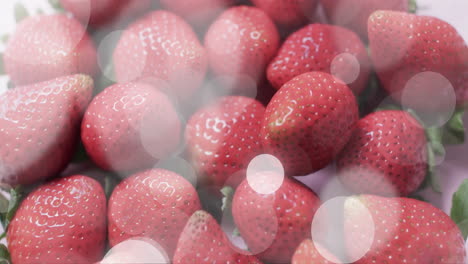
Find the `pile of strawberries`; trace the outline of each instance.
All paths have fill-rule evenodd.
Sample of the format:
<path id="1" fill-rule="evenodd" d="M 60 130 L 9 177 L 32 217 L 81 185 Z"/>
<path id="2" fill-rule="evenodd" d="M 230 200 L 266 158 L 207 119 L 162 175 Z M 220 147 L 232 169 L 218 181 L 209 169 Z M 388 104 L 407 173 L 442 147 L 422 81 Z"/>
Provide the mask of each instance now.
<path id="1" fill-rule="evenodd" d="M 464 240 L 468 232 L 468 181 L 456 192 L 451 217 L 413 194 L 425 187 L 438 189 L 434 167 L 437 155 L 444 154 L 444 145 L 464 142 L 464 132 L 461 118 L 468 99 L 468 47 L 455 28 L 440 19 L 411 13 L 414 2 L 407 0 L 85 0 L 60 0 L 55 14 L 18 17 L 18 25 L 8 40 L 2 60 L 11 85 L 0 97 L 0 182 L 3 190 L 0 199 L 3 210 L 0 219 L 4 227 L 7 244 L 0 247 L 0 262 L 17 264 L 60 263 L 134 263 L 140 256 L 129 248 L 111 261 L 112 249 L 131 241 L 143 242 L 158 250 L 163 258 L 156 263 L 333 263 L 384 264 L 464 264 L 467 260 Z M 309 187 L 298 180 L 331 165 L 336 167 L 336 176 L 348 195 L 332 221 L 319 221 L 324 236 L 341 229 L 343 237 L 330 243 L 311 232 L 316 213 L 325 202 Z M 267 162 L 256 168 L 253 160 L 260 156 L 281 162 L 281 168 Z M 108 45 L 106 36 L 116 35 L 115 45 Z M 373 225 L 363 224 L 371 216 Z"/>

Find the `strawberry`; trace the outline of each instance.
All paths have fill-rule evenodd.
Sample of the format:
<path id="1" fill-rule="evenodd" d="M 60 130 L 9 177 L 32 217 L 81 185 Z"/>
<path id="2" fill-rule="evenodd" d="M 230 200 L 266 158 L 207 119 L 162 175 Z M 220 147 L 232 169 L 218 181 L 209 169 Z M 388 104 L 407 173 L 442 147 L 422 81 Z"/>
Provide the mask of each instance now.
<path id="1" fill-rule="evenodd" d="M 100 183 L 86 176 L 77 175 L 58 179 L 39 187 L 27 196 L 18 209 L 8 229 L 7 238 L 12 262 L 25 264 L 34 263 L 66 264 L 83 263 L 93 263 L 102 257 L 105 245 L 106 235 L 106 198 Z"/>
<path id="2" fill-rule="evenodd" d="M 119 184 L 114 190 L 109 201 L 108 219 L 109 225 L 109 240 L 112 247 L 121 242 L 133 237 L 147 237 L 155 241 L 166 250 L 167 255 L 172 256 L 180 233 L 190 216 L 197 210 L 201 209 L 199 198 L 193 186 L 181 176 L 173 172 L 162 169 L 154 169 L 134 174 Z"/>
<path id="3" fill-rule="evenodd" d="M 368 36 L 367 29 L 367 25 L 369 17 L 372 13 L 378 10 L 390 10 L 408 12 L 409 0 L 336 0 L 321 0 L 321 3 L 328 18 L 331 23 L 337 25 L 348 28 L 358 34 L 363 40 L 367 40 Z"/>
<path id="4" fill-rule="evenodd" d="M 442 20 L 432 17 L 416 15 L 392 11 L 377 11 L 370 16 L 368 26 L 371 55 L 378 75 L 383 86 L 394 99 L 401 102 L 404 90 L 409 80 L 424 72 L 433 72 L 447 79 L 453 87 L 459 106 L 468 100 L 468 85 L 466 85 L 468 78 L 468 48 L 464 40 L 452 26 Z M 433 107 L 425 100 L 419 100 L 423 96 L 427 98 L 436 98 L 436 102 L 442 99 L 440 81 L 423 78 L 412 83 L 411 89 L 413 93 L 417 91 L 419 95 L 406 96 L 406 105 L 416 109 L 424 110 Z"/>
<path id="5" fill-rule="evenodd" d="M 259 102 L 254 99 L 240 96 L 228 96 L 219 99 L 213 103 L 197 111 L 188 122 L 185 134 L 189 153 L 195 166 L 201 175 L 206 175 L 216 186 L 222 186 L 228 179 L 231 184 L 236 185 L 243 179 L 229 179 L 235 174 L 246 169 L 250 160 L 261 153 L 261 147 L 259 135 L 263 118 L 265 107 Z"/>
<path id="6" fill-rule="evenodd" d="M 247 75 L 256 82 L 260 81 L 266 66 L 276 53 L 279 45 L 279 34 L 273 22 L 264 11 L 258 8 L 246 6 L 237 6 L 226 10 L 215 20 L 208 30 L 205 37 L 205 44 L 211 68 L 213 72 L 219 75 Z"/>
<path id="7" fill-rule="evenodd" d="M 160 0 L 163 7 L 183 17 L 195 25 L 205 25 L 213 19 L 222 11 L 234 3 L 234 0 L 192 0 L 188 1 L 184 0 Z"/>
<path id="8" fill-rule="evenodd" d="M 154 11 L 136 21 L 126 29 L 118 43 L 113 55 L 116 78 L 119 83 L 143 79 L 154 79 L 168 81 L 172 90 L 172 94 L 177 95 L 179 99 L 188 100 L 200 86 L 205 76 L 207 65 L 207 61 L 205 51 L 191 27 L 181 18 L 167 11 Z"/>
<path id="9" fill-rule="evenodd" d="M 256 256 L 267 262 L 282 263 L 286 263 L 290 261 L 295 249 L 305 239 L 311 237 L 311 225 L 313 217 L 320 204 L 320 201 L 313 191 L 294 179 L 285 178 L 281 186 L 275 192 L 267 194 L 262 194 L 253 189 L 247 179 L 242 182 L 236 190 L 232 202 L 232 214 L 236 225 L 250 250 L 255 253 L 260 253 Z M 268 182 L 263 183 L 268 185 Z"/>
<path id="10" fill-rule="evenodd" d="M 60 0 L 62 7 L 73 14 L 78 19 L 82 22 L 94 26 L 101 26 L 113 21 L 120 16 L 132 16 L 141 13 L 146 10 L 151 6 L 151 0 Z"/>
<path id="11" fill-rule="evenodd" d="M 357 122 L 350 139 L 346 146 L 337 158 L 337 164 L 339 171 L 340 179 L 344 185 L 355 192 L 364 193 L 369 193 L 388 196 L 406 196 L 417 189 L 423 181 L 427 173 L 427 161 L 428 157 L 427 150 L 427 141 L 424 128 L 408 112 L 397 110 L 389 110 L 372 113 Z"/>
<path id="12" fill-rule="evenodd" d="M 219 225 L 211 215 L 204 211 L 196 211 L 190 218 L 181 233 L 173 259 L 174 264 L 196 263 L 203 264 L 209 264 L 213 263 L 218 264 L 226 263 L 245 264 L 262 264 L 256 257 L 243 254 L 235 250 Z"/>
<path id="13" fill-rule="evenodd" d="M 259 8 L 263 10 L 277 23 L 288 27 L 292 27 L 307 23 L 314 14 L 318 4 L 318 0 L 252 0 L 253 4 Z"/>
<path id="14" fill-rule="evenodd" d="M 443 212 L 429 203 L 407 198 L 386 198 L 370 195 L 365 195 L 357 197 L 352 197 L 347 199 L 358 199 L 368 210 L 357 210 L 351 206 L 344 206 L 346 216 L 344 226 L 345 241 L 348 249 L 349 255 L 353 255 L 355 245 L 360 243 L 363 228 L 370 229 L 361 225 L 363 219 L 368 219 L 369 213 L 374 223 L 374 237 L 370 249 L 356 264 L 387 263 L 397 264 L 410 263 L 420 264 L 429 263 L 451 264 L 456 263 L 466 263 L 465 243 L 462 234 L 454 222 Z"/>
<path id="15" fill-rule="evenodd" d="M 334 260 L 334 263 L 323 257 L 320 252 L 326 252 L 327 254 L 331 254 L 325 249 L 321 247 L 321 251 L 318 251 L 317 246 L 319 246 L 309 239 L 305 239 L 299 246 L 296 250 L 292 258 L 291 264 L 308 264 L 312 263 L 317 264 L 328 264 L 341 263 L 335 258 L 331 258 L 331 255 L 326 256 L 333 260 Z"/>
<path id="16" fill-rule="evenodd" d="M 68 164 L 73 154 L 79 134 L 79 127 L 83 113 L 91 98 L 93 86 L 93 81 L 89 76 L 81 75 L 73 75 L 31 85 L 24 86 L 9 90 L 0 96 L 0 137 L 5 142 L 0 147 L 0 182 L 13 185 L 20 184 L 30 184 L 56 175 Z"/>
<path id="17" fill-rule="evenodd" d="M 356 100 L 351 90 L 341 81 L 326 73 L 320 72 L 311 72 L 297 76 L 283 86 L 273 97 L 266 109 L 261 135 L 262 144 L 267 152 L 276 156 L 282 163 L 288 175 L 301 176 L 325 168 L 341 150 L 351 136 L 353 124 L 358 120 L 358 110 Z"/>
<path id="18" fill-rule="evenodd" d="M 82 73 L 92 75 L 96 74 L 97 68 L 96 50 L 93 42 L 83 26 L 75 19 L 62 14 L 55 15 L 44 15 L 25 18 L 17 27 L 15 32 L 8 41 L 4 56 L 5 70 L 15 85 L 24 85 L 49 80 L 54 78 L 77 73 Z"/>
<path id="19" fill-rule="evenodd" d="M 287 82 L 296 76 L 311 71 L 320 71 L 334 74 L 337 77 L 348 83 L 350 88 L 357 94 L 361 93 L 366 87 L 370 72 L 370 62 L 366 48 L 362 42 L 356 34 L 349 30 L 338 26 L 318 24 L 310 24 L 293 33 L 285 40 L 278 53 L 268 67 L 267 72 L 268 79 L 277 90 Z"/>
<path id="20" fill-rule="evenodd" d="M 181 125 L 177 112 L 168 97 L 154 86 L 143 82 L 116 84 L 109 87 L 95 97 L 86 111 L 83 119 L 81 137 L 87 152 L 96 164 L 105 170 L 128 171 L 151 167 L 159 160 L 167 156 L 176 149 L 180 141 Z"/>

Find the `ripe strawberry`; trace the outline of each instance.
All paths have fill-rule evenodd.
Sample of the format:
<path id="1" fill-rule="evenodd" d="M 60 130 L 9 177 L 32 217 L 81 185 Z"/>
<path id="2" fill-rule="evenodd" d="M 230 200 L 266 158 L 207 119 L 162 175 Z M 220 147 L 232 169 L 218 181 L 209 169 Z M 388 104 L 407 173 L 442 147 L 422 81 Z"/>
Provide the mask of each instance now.
<path id="1" fill-rule="evenodd" d="M 423 72 L 433 72 L 441 75 L 447 79 L 453 87 L 457 98 L 457 103 L 461 105 L 468 100 L 468 86 L 466 82 L 468 78 L 468 49 L 463 39 L 451 25 L 437 18 L 390 11 L 377 11 L 370 16 L 368 25 L 371 54 L 376 70 L 383 86 L 397 101 L 401 101 L 401 94 L 410 79 Z M 412 83 L 411 89 L 422 95 L 426 93 L 434 93 L 433 98 L 440 101 L 440 82 L 428 80 L 420 80 L 416 83 Z M 426 100 L 421 102 L 420 96 L 413 96 L 409 98 L 405 98 L 409 106 L 420 109 L 432 107 Z"/>
<path id="2" fill-rule="evenodd" d="M 323 248 L 319 252 L 315 244 L 309 239 L 305 239 L 299 246 L 296 250 L 292 258 L 291 264 L 312 264 L 310 263 L 319 264 L 328 264 L 341 263 L 335 258 L 333 259 L 329 252 Z M 328 256 L 327 257 L 335 261 L 333 263 L 322 256 L 320 252 L 326 252 Z"/>
<path id="3" fill-rule="evenodd" d="M 246 75 L 252 78 L 256 82 L 260 81 L 266 66 L 276 53 L 279 45 L 279 34 L 273 22 L 264 11 L 258 8 L 245 6 L 237 6 L 227 10 L 220 15 L 210 27 L 205 37 L 205 43 L 211 68 L 217 75 Z"/>
<path id="4" fill-rule="evenodd" d="M 167 96 L 152 85 L 141 82 L 137 83 L 116 84 L 107 88 L 95 97 L 88 108 L 83 119 L 81 137 L 87 152 L 96 164 L 105 170 L 127 171 L 151 167 L 159 160 L 167 156 L 176 149 L 180 141 L 181 125 L 178 115 Z"/>
<path id="5" fill-rule="evenodd" d="M 259 136 L 265 108 L 262 104 L 254 99 L 240 96 L 229 96 L 220 98 L 215 102 L 197 111 L 188 122 L 185 134 L 189 153 L 195 166 L 201 175 L 208 177 L 215 185 L 222 186 L 229 179 L 229 184 L 237 185 L 242 179 L 230 179 L 231 176 L 246 169 L 249 162 L 256 156 L 261 153 L 260 135 Z"/>
<path id="6" fill-rule="evenodd" d="M 254 264 L 262 264 L 256 257 L 242 254 L 235 250 L 217 222 L 211 215 L 204 211 L 196 211 L 190 218 L 184 228 L 180 236 L 174 256 L 173 261 L 174 264 L 196 263 L 205 264 L 217 263 Z"/>
<path id="7" fill-rule="evenodd" d="M 111 246 L 133 237 L 147 237 L 157 242 L 166 252 L 171 257 L 173 253 L 180 233 L 191 215 L 197 210 L 201 209 L 200 201 L 196 192 L 191 184 L 181 176 L 173 172 L 161 169 L 153 169 L 135 174 L 121 182 L 114 190 L 111 196 L 109 203 L 108 219 L 109 225 L 109 239 Z"/>
<path id="8" fill-rule="evenodd" d="M 358 120 L 358 110 L 356 100 L 351 90 L 343 83 L 329 74 L 321 72 L 311 72 L 297 76 L 283 86 L 274 96 L 266 108 L 265 116 L 261 133 L 262 144 L 266 151 L 276 156 L 282 163 L 288 175 L 302 176 L 323 168 L 340 152 L 350 137 L 354 123 Z"/>
<path id="9" fill-rule="evenodd" d="M 314 14 L 318 4 L 318 0 L 252 0 L 253 4 L 265 11 L 274 21 L 281 25 L 292 27 L 307 23 Z"/>
<path id="10" fill-rule="evenodd" d="M 155 79 L 168 81 L 172 90 L 172 94 L 176 95 L 181 99 L 186 100 L 190 98 L 200 86 L 205 76 L 207 65 L 207 61 L 205 51 L 189 24 L 176 15 L 166 11 L 154 11 L 135 22 L 126 29 L 118 43 L 113 55 L 115 70 L 117 81 L 121 83 L 135 80 L 146 79 Z"/>
<path id="11" fill-rule="evenodd" d="M 367 25 L 369 17 L 372 13 L 378 10 L 390 10 L 408 12 L 409 0 L 333 0 L 321 0 L 321 3 L 329 20 L 333 24 L 348 28 L 358 34 L 363 40 L 367 40 Z"/>
<path id="12" fill-rule="evenodd" d="M 13 185 L 20 184 L 30 184 L 56 175 L 68 164 L 73 154 L 79 132 L 79 127 L 82 116 L 91 98 L 93 82 L 89 76 L 81 75 L 73 75 L 31 85 L 20 87 L 7 91 L 0 96 L 0 137 L 4 142 L 0 147 L 0 182 Z"/>
<path id="13" fill-rule="evenodd" d="M 360 224 L 364 219 L 368 219 L 369 212 L 373 219 L 375 231 L 373 242 L 369 251 L 355 264 L 388 263 L 396 264 L 411 263 L 419 264 L 430 263 L 450 264 L 455 263 L 466 263 L 466 255 L 464 239 L 456 224 L 443 212 L 430 204 L 409 198 L 386 198 L 369 195 L 358 196 L 347 199 L 358 199 L 369 210 L 357 210 L 353 207 L 344 206 L 345 214 L 344 232 L 348 251 L 352 257 L 356 245 L 361 239 L 363 228 Z"/>
<path id="14" fill-rule="evenodd" d="M 63 14 L 47 15 L 35 16 L 24 19 L 17 27 L 15 32 L 10 38 L 7 45 L 4 56 L 5 70 L 15 85 L 24 85 L 49 80 L 54 78 L 77 73 L 81 73 L 94 75 L 97 70 L 96 49 L 91 39 L 85 29 L 78 21 Z"/>
<path id="15" fill-rule="evenodd" d="M 237 189 L 234 195 L 232 203 L 232 213 L 235 223 L 248 246 L 251 251 L 255 253 L 260 253 L 257 256 L 264 261 L 276 263 L 286 263 L 290 261 L 295 249 L 305 239 L 310 237 L 311 231 L 311 225 L 313 217 L 320 204 L 320 201 L 313 191 L 294 179 L 285 178 L 278 190 L 269 194 L 262 194 L 253 189 L 247 179 L 242 182 Z"/>
<path id="16" fill-rule="evenodd" d="M 368 193 L 389 196 L 406 196 L 417 189 L 424 179 L 427 173 L 427 141 L 424 128 L 410 114 L 404 111 L 396 111 L 391 110 L 372 113 L 357 122 L 352 135 L 346 146 L 337 158 L 337 164 L 339 171 L 340 179 L 345 186 L 353 191 L 361 193 Z"/>
<path id="17" fill-rule="evenodd" d="M 60 264 L 69 263 L 93 263 L 102 257 L 105 245 L 106 227 L 106 200 L 104 192 L 100 184 L 96 181 L 88 177 L 80 175 L 76 175 L 64 178 L 60 178 L 39 187 L 30 194 L 21 204 L 8 228 L 7 238 L 12 262 L 25 264 L 40 263 Z"/>
<path id="18" fill-rule="evenodd" d="M 278 89 L 287 82 L 296 76 L 311 71 L 320 71 L 334 74 L 337 77 L 348 83 L 350 88 L 357 94 L 361 93 L 367 84 L 370 72 L 370 62 L 366 48 L 357 35 L 353 32 L 347 29 L 337 26 L 318 24 L 311 24 L 295 32 L 288 37 L 281 47 L 278 53 L 268 67 L 267 72 L 268 79 L 274 87 Z"/>
<path id="19" fill-rule="evenodd" d="M 151 0 L 59 0 L 64 9 L 70 12 L 78 19 L 82 22 L 94 26 L 101 26 L 113 21 L 120 16 L 132 16 L 141 13 L 146 10 L 151 6 Z"/>
<path id="20" fill-rule="evenodd" d="M 192 0 L 188 1 L 184 0 L 161 0 L 161 4 L 167 9 L 183 17 L 189 21 L 193 24 L 198 25 L 205 25 L 213 19 L 222 11 L 234 3 L 234 0 Z"/>

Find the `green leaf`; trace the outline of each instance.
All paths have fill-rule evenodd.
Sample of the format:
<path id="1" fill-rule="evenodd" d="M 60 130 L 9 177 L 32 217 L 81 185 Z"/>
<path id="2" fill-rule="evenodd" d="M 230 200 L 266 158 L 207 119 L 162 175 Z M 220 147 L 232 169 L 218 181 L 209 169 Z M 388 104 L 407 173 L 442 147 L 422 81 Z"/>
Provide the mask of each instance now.
<path id="1" fill-rule="evenodd" d="M 9 264 L 11 263 L 10 256 L 8 249 L 4 244 L 0 244 L 0 264 Z"/>
<path id="2" fill-rule="evenodd" d="M 408 12 L 409 11 L 411 13 L 416 13 L 418 9 L 418 6 L 416 0 L 409 0 Z"/>
<path id="3" fill-rule="evenodd" d="M 4 62 L 3 58 L 4 54 L 2 53 L 0 53 L 0 75 L 5 75 Z"/>
<path id="4" fill-rule="evenodd" d="M 221 210 L 224 211 L 231 208 L 232 198 L 234 193 L 234 189 L 233 188 L 229 186 L 226 186 L 221 189 L 221 193 L 223 194 Z"/>
<path id="5" fill-rule="evenodd" d="M 452 206 L 450 215 L 453 221 L 458 225 L 461 230 L 466 240 L 468 233 L 468 179 L 465 179 L 460 186 L 457 191 L 453 194 L 452 201 Z"/>
<path id="6" fill-rule="evenodd" d="M 436 172 L 435 165 L 435 156 L 434 151 L 430 143 L 428 143 L 428 164 L 427 175 L 425 180 L 426 182 L 422 184 L 429 185 L 430 185 L 435 192 L 440 193 L 441 193 L 441 187 L 439 178 Z"/>
<path id="7" fill-rule="evenodd" d="M 21 188 L 19 185 L 18 187 L 10 189 L 10 198 L 8 202 L 7 210 L 4 212 L 2 212 L 0 218 L 1 218 L 1 222 L 3 226 L 4 230 L 5 233 L 7 229 L 9 224 L 13 218 L 20 204 L 21 200 Z"/>
<path id="8" fill-rule="evenodd" d="M 442 140 L 444 144 L 449 144 L 454 145 L 459 144 L 463 144 L 465 140 L 465 129 L 463 121 L 464 111 L 464 109 L 460 109 L 456 111 L 452 117 L 443 128 L 443 135 Z"/>
<path id="9" fill-rule="evenodd" d="M 0 36 L 0 41 L 4 44 L 6 44 L 8 41 L 10 37 L 10 35 L 8 34 L 4 34 Z"/>
<path id="10" fill-rule="evenodd" d="M 14 7 L 14 11 L 15 19 L 17 23 L 21 22 L 22 20 L 29 16 L 29 13 L 27 9 L 26 9 L 24 5 L 19 2 L 17 2 Z"/>
<path id="11" fill-rule="evenodd" d="M 430 127 L 432 128 L 427 128 L 426 131 L 427 138 L 433 151 L 435 155 L 444 156 L 445 154 L 445 148 L 442 141 L 443 131 L 438 128 Z"/>
<path id="12" fill-rule="evenodd" d="M 60 0 L 48 0 L 49 3 L 52 8 L 59 11 L 62 11 L 63 9 L 61 5 Z"/>

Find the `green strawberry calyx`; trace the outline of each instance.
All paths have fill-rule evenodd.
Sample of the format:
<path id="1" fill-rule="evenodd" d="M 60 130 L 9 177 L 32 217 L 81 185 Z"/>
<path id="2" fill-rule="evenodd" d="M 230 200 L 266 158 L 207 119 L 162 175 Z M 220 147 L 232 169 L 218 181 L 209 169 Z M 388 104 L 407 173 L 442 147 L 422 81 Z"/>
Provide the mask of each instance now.
<path id="1" fill-rule="evenodd" d="M 452 201 L 452 206 L 451 210 L 450 215 L 453 221 L 457 224 L 461 231 L 465 239 L 467 238 L 468 234 L 468 179 L 465 179 L 459 187 L 457 191 L 453 194 Z"/>

